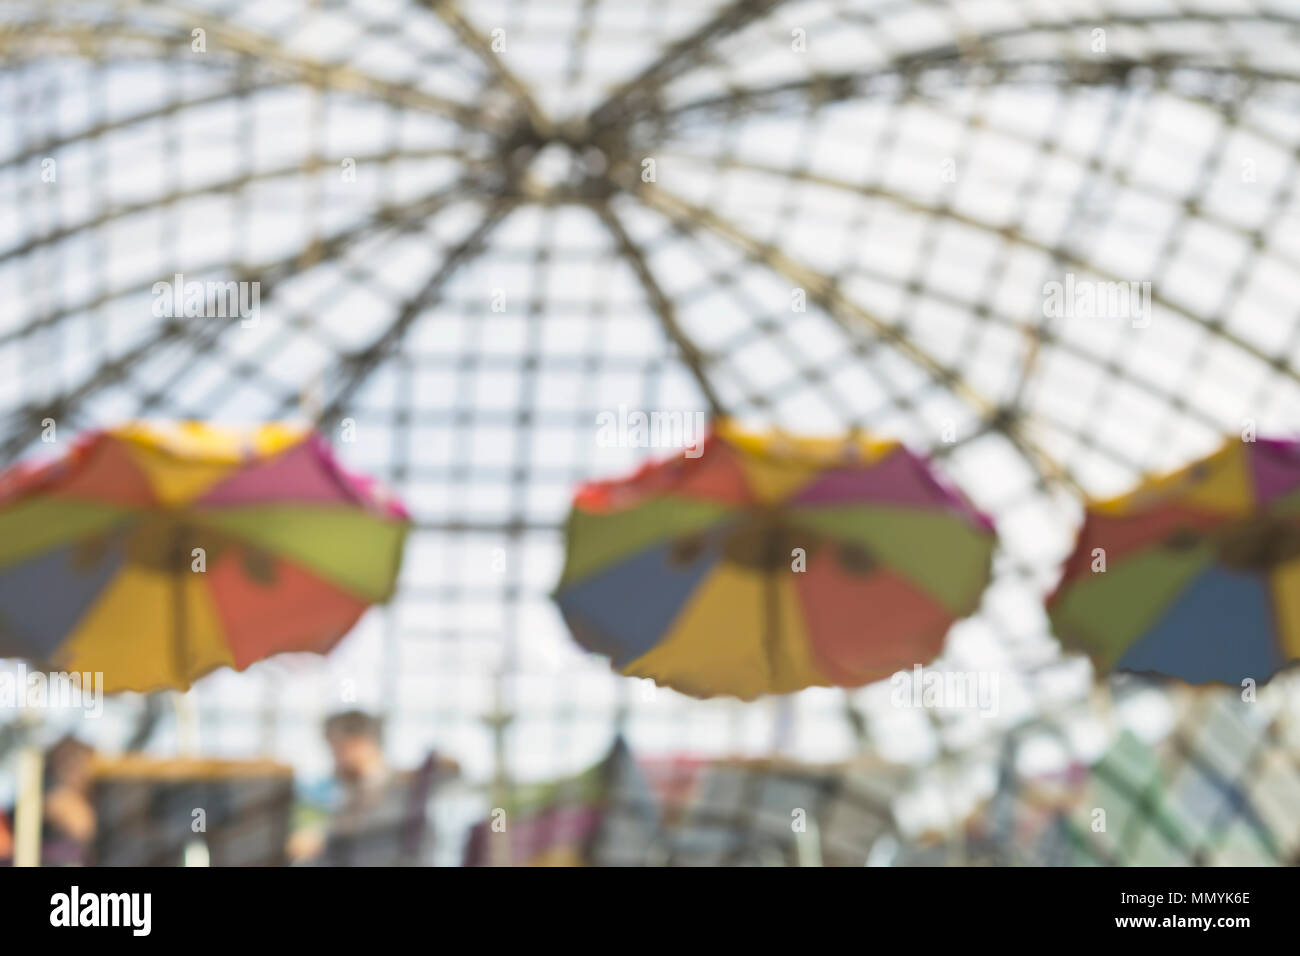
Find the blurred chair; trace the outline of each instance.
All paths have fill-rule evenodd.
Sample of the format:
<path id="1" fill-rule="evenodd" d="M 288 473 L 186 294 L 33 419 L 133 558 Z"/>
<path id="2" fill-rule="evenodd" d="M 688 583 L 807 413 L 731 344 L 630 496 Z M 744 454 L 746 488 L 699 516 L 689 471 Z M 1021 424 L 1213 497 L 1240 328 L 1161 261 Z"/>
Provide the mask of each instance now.
<path id="1" fill-rule="evenodd" d="M 190 758 L 158 759 L 135 753 L 113 758 L 97 757 L 93 771 L 93 800 L 99 820 L 92 858 L 97 865 L 178 866 L 186 864 L 187 854 L 199 845 L 211 866 L 284 865 L 293 794 L 293 775 L 289 766 L 266 760 L 236 761 Z"/>
<path id="2" fill-rule="evenodd" d="M 699 768 L 697 779 L 678 811 L 671 814 L 666 865 L 681 866 L 746 865 L 864 865 L 876 840 L 897 832 L 891 803 L 903 784 L 903 771 L 884 765 L 849 764 L 811 765 L 775 759 L 739 760 L 716 761 Z"/>
<path id="3" fill-rule="evenodd" d="M 1058 781 L 1019 777 L 1006 756 L 997 793 L 981 813 L 982 825 L 973 836 L 973 846 L 989 850 L 995 863 L 1030 865 L 1271 865 L 1300 861 L 1300 822 L 1293 810 L 1300 801 L 1300 765 L 1286 742 L 1295 729 L 1295 715 L 1287 708 L 1243 701 L 1237 691 L 1215 688 L 1169 690 L 1178 711 L 1173 729 L 1162 739 L 1148 744 L 1126 729 L 1120 732 L 1102 758 Z M 1259 692 L 1285 704 L 1285 680 L 1276 687 Z"/>
<path id="4" fill-rule="evenodd" d="M 538 866 L 635 866 L 655 863 L 663 838 L 659 804 L 642 768 L 637 764 L 624 740 L 617 736 L 604 759 L 579 775 L 542 784 L 515 788 L 506 806 L 492 809 L 494 814 L 471 829 L 464 856 L 465 866 L 519 865 Z"/>
<path id="5" fill-rule="evenodd" d="M 418 866 L 431 864 L 434 840 L 429 804 L 440 785 L 458 773 L 458 765 L 432 751 L 415 771 L 391 773 L 376 793 L 365 800 L 341 809 L 331 820 L 321 855 L 314 863 L 323 866 Z"/>

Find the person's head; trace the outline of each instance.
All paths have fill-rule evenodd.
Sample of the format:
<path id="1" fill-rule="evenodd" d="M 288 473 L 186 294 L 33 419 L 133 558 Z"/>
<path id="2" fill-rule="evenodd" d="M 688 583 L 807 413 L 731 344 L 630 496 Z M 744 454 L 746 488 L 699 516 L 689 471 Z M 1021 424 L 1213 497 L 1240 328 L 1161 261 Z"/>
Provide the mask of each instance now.
<path id="1" fill-rule="evenodd" d="M 365 778 L 384 766 L 382 743 L 382 722 L 380 718 L 358 710 L 352 710 L 331 715 L 325 722 L 324 734 L 333 756 L 336 775 L 343 780 L 355 781 Z"/>
<path id="2" fill-rule="evenodd" d="M 45 789 L 61 786 L 83 791 L 89 785 L 94 749 L 71 735 L 67 735 L 56 742 L 45 754 Z"/>

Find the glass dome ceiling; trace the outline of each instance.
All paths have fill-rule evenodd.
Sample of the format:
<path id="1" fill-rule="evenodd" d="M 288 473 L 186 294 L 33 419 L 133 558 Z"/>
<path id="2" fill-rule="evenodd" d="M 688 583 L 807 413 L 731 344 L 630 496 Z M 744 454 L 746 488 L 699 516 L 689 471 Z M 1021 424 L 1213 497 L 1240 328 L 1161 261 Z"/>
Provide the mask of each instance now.
<path id="1" fill-rule="evenodd" d="M 762 751 L 771 743 L 774 703 L 696 702 L 616 676 L 571 643 L 547 596 L 561 565 L 560 526 L 576 482 L 620 473 L 661 450 L 601 445 L 596 416 L 625 410 L 718 411 L 803 433 L 866 427 L 922 450 L 1000 524 L 998 576 L 979 614 L 954 629 L 943 664 L 1001 675 L 1001 712 L 930 714 L 887 707 L 888 687 L 801 693 L 792 732 L 803 757 L 842 756 L 860 729 L 888 756 L 925 762 L 941 751 L 994 750 L 999 729 L 1088 702 L 1089 667 L 1060 653 L 1040 608 L 1078 523 L 1080 494 L 1106 495 L 1209 451 L 1224 432 L 1293 433 L 1300 424 L 1300 201 L 1294 192 L 1300 143 L 1300 17 L 1292 4 L 1221 1 L 1196 3 L 828 2 L 275 2 L 0 3 L 0 461 L 42 452 L 47 419 L 60 435 L 135 416 L 243 421 L 311 415 L 352 466 L 381 475 L 411 506 L 417 521 L 397 602 L 373 613 L 329 660 L 282 658 L 199 686 L 206 745 L 237 753 L 260 747 L 311 762 L 321 714 L 353 701 L 388 713 L 396 751 L 412 758 L 435 740 L 482 780 L 494 773 L 491 711 L 510 714 L 505 757 L 514 776 L 570 771 L 595 759 L 618 723 L 643 750 Z M 258 282 L 257 321 L 160 316 L 156 283 Z M 1132 316 L 1078 303 L 1052 308 L 1048 289 L 1135 292 Z M 117 700 L 102 733 L 126 740 L 144 704 Z"/>

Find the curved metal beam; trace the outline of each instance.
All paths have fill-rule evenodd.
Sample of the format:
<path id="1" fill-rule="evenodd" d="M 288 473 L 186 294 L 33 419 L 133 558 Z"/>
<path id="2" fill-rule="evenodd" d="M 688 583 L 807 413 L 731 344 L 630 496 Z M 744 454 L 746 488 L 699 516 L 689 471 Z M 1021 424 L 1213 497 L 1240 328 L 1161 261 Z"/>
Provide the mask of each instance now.
<path id="1" fill-rule="evenodd" d="M 1078 492 L 1083 491 L 1071 474 L 1024 434 L 1020 424 L 1008 418 L 1006 412 L 965 381 L 959 372 L 935 358 L 895 327 L 840 293 L 837 283 L 831 278 L 795 260 L 769 244 L 761 242 L 713 212 L 688 202 L 651 184 L 642 182 L 634 169 L 625 166 L 612 171 L 612 175 L 626 192 L 642 200 L 649 207 L 675 220 L 683 220 L 698 229 L 705 229 L 722 237 L 745 253 L 750 259 L 767 267 L 807 291 L 809 298 L 818 302 L 832 319 L 847 328 L 842 316 L 846 315 L 886 340 L 934 380 L 970 406 L 1001 431 L 1043 472 Z"/>
<path id="2" fill-rule="evenodd" d="M 0 265 L 14 258 L 21 258 L 43 248 L 135 215 L 161 209 L 199 198 L 237 192 L 250 185 L 270 180 L 316 172 L 321 166 L 339 161 L 306 155 L 302 160 L 286 166 L 246 173 L 239 176 L 189 189 L 177 190 L 141 201 L 109 209 L 90 219 L 52 231 L 21 244 L 0 251 Z M 368 162 L 387 164 L 398 161 L 448 157 L 467 159 L 453 150 L 441 148 L 424 150 L 390 150 L 353 158 L 359 163 Z"/>
<path id="3" fill-rule="evenodd" d="M 409 229 L 414 221 L 423 226 L 429 216 L 466 197 L 460 189 L 454 186 L 412 204 L 386 206 L 378 213 L 359 224 L 277 260 L 240 269 L 234 274 L 269 283 L 268 295 L 273 295 L 276 285 L 332 256 L 337 256 L 348 247 L 388 228 Z M 159 331 L 122 355 L 105 362 L 81 384 L 42 404 L 12 410 L 8 417 L 13 424 L 0 444 L 0 460 L 7 460 L 31 442 L 40 429 L 39 423 L 43 417 L 64 415 L 72 411 L 98 390 L 125 377 L 128 372 L 152 353 L 184 338 L 195 325 L 182 319 L 160 323 Z M 212 343 L 223 326 L 210 323 L 199 327 L 194 341 L 201 347 Z M 146 291 L 154 285 L 152 281 L 137 287 L 137 291 Z"/>
<path id="4" fill-rule="evenodd" d="M 417 318 L 430 306 L 441 300 L 445 285 L 461 266 L 475 258 L 481 251 L 488 237 L 517 204 L 514 200 L 497 199 L 489 207 L 479 224 L 444 257 L 442 262 L 415 294 L 407 298 L 389 326 L 373 343 L 345 357 L 334 372 L 343 381 L 320 415 L 321 419 L 337 416 L 340 410 L 355 392 L 402 341 Z M 287 403 L 281 409 L 286 412 L 290 409 Z"/>
<path id="5" fill-rule="evenodd" d="M 785 0 L 734 0 L 695 30 L 669 45 L 658 57 L 631 79 L 622 84 L 587 115 L 587 126 L 593 129 L 605 128 L 620 120 L 653 97 L 664 84 L 686 63 L 692 63 L 706 55 L 709 45 L 719 39 L 740 29 L 765 16 Z"/>
<path id="6" fill-rule="evenodd" d="M 523 108 L 536 132 L 545 139 L 554 134 L 555 125 L 535 99 L 527 85 L 507 67 L 501 58 L 491 49 L 491 45 L 464 15 L 457 0 L 418 0 L 422 5 L 430 9 L 442 19 L 462 43 L 487 69 L 504 89 L 508 91 Z"/>
<path id="7" fill-rule="evenodd" d="M 933 205 L 879 186 L 856 184 L 830 177 L 794 169 L 785 169 L 752 162 L 699 156 L 683 153 L 671 153 L 677 157 L 723 168 L 732 168 L 768 174 L 833 189 L 843 190 L 886 201 L 922 215 L 943 218 L 1059 259 L 1077 267 L 1107 282 L 1127 281 L 1079 254 L 1032 238 L 1013 226 L 1000 226 L 969 214 L 957 212 L 948 207 Z M 1276 368 L 1277 360 L 1222 325 L 1193 311 L 1190 307 L 1172 301 L 1154 288 L 1151 293 L 1151 302 L 1214 334 L 1263 364 Z M 1278 371 L 1300 384 L 1300 368 L 1287 367 Z"/>
<path id="8" fill-rule="evenodd" d="M 627 261 L 636 275 L 666 335 L 677 347 L 683 361 L 688 367 L 709 404 L 713 417 L 725 416 L 726 410 L 704 371 L 704 355 L 682 329 L 676 317 L 676 308 L 655 277 L 644 252 L 630 236 L 612 209 L 603 203 L 594 210 L 617 244 L 620 255 Z"/>
<path id="9" fill-rule="evenodd" d="M 470 128 L 489 129 L 483 113 L 461 102 L 424 91 L 410 85 L 388 81 L 362 70 L 339 63 L 327 63 L 286 51 L 276 41 L 218 20 L 208 11 L 191 10 L 183 13 L 191 22 L 205 25 L 210 43 L 217 45 L 210 55 L 218 56 L 224 50 L 285 71 L 290 78 L 325 91 L 349 92 L 435 113 Z M 191 37 L 188 31 L 172 36 L 118 27 L 106 29 L 92 25 L 48 24 L 34 38 L 38 40 L 60 40 L 69 44 L 69 51 L 80 56 L 102 56 L 106 48 L 115 43 L 138 44 L 157 57 L 188 50 Z M 33 38 L 25 30 L 0 31 L 0 54 L 11 60 L 22 50 L 31 50 Z M 180 14 L 183 8 L 173 6 L 169 9 Z"/>

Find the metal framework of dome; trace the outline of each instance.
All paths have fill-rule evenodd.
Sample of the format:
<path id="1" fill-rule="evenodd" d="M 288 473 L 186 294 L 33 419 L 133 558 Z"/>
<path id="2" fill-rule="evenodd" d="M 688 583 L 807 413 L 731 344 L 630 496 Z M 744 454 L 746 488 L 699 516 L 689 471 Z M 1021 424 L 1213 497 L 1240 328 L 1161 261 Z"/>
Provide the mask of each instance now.
<path id="1" fill-rule="evenodd" d="M 133 416 L 249 420 L 311 414 L 358 467 L 385 476 L 418 519 L 401 596 L 326 664 L 268 663 L 247 676 L 219 675 L 201 689 L 221 739 L 291 751 L 315 735 L 315 718 L 343 675 L 395 721 L 397 748 L 412 752 L 430 728 L 470 752 L 469 772 L 491 775 L 488 711 L 511 713 L 509 766 L 521 776 L 574 768 L 600 752 L 615 721 L 648 748 L 762 749 L 770 716 L 760 709 L 689 701 L 622 682 L 571 646 L 546 598 L 560 562 L 559 526 L 574 482 L 627 468 L 654 450 L 597 446 L 596 413 L 617 408 L 706 410 L 806 432 L 869 428 L 923 449 L 998 522 L 1005 541 L 984 609 L 952 634 L 949 663 L 1002 674 L 1004 707 L 999 717 L 912 714 L 882 705 L 882 688 L 801 694 L 797 727 L 810 755 L 846 749 L 856 721 L 880 747 L 923 762 L 949 750 L 997 758 L 999 732 L 1037 715 L 1090 709 L 1088 668 L 1058 651 L 1039 604 L 1069 546 L 1083 494 L 1107 494 L 1208 451 L 1225 431 L 1290 433 L 1300 426 L 1300 228 L 1300 10 L 1260 0 L 1045 4 L 972 0 L 620 0 L 76 2 L 0 2 L 0 463 L 40 450 L 51 420 L 62 434 Z M 260 317 L 252 323 L 157 315 L 156 287 L 176 278 L 260 283 Z M 1048 283 L 1136 284 L 1149 296 L 1133 321 L 1044 310 Z M 314 690 L 279 698 L 274 674 L 288 666 Z"/>

